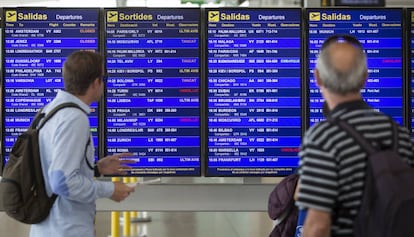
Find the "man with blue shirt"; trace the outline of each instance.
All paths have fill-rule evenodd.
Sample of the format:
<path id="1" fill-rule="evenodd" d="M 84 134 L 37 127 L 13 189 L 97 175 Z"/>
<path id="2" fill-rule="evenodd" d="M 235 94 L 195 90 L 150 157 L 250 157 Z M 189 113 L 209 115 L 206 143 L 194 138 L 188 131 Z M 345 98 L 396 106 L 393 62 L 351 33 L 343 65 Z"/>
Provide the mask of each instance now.
<path id="1" fill-rule="evenodd" d="M 46 188 L 49 195 L 53 193 L 58 195 L 49 215 L 42 223 L 31 225 L 30 237 L 44 237 L 48 236 L 59 237 L 90 237 L 95 236 L 94 229 L 94 223 L 96 208 L 96 198 L 110 198 L 115 201 L 119 202 L 125 199 L 135 189 L 120 182 L 105 182 L 94 179 L 94 170 L 87 164 L 94 164 L 94 145 L 91 137 L 89 120 L 87 115 L 90 111 L 90 104 L 100 100 L 104 89 L 104 60 L 102 56 L 96 53 L 88 51 L 76 51 L 67 58 L 63 67 L 63 74 L 65 89 L 58 92 L 53 101 L 44 107 L 46 114 L 60 104 L 70 102 L 77 104 L 82 109 L 70 107 L 59 110 L 45 125 L 40 131 L 39 138 L 39 143 L 41 159 Z M 100 174 L 122 174 L 122 169 L 126 167 L 126 161 L 119 158 L 130 155 L 128 152 L 102 158 L 96 165 Z"/>

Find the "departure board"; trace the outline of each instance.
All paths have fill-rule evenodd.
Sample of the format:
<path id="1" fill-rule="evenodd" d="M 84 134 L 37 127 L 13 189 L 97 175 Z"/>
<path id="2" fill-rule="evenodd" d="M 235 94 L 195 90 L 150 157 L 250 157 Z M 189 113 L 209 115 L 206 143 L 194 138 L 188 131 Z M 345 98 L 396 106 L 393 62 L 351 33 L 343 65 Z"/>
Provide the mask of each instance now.
<path id="1" fill-rule="evenodd" d="M 76 50 L 87 50 L 98 51 L 98 35 L 99 9 L 45 9 L 16 8 L 14 9 L 4 9 L 4 37 L 3 45 L 4 49 L 3 62 L 4 74 L 3 86 L 4 98 L 3 102 L 4 110 L 3 122 L 4 126 L 3 134 L 6 163 L 11 148 L 18 136 L 28 128 L 32 119 L 38 110 L 51 101 L 59 90 L 64 88 L 62 73 L 62 68 L 64 61 L 69 54 Z M 98 144 L 97 139 L 98 116 L 97 104 L 91 106 L 90 121 L 94 144 Z M 97 154 L 95 148 L 95 159 Z"/>
<path id="2" fill-rule="evenodd" d="M 409 46 L 408 44 L 409 52 L 409 72 L 411 84 L 411 133 L 413 138 L 414 136 L 414 9 L 408 9 L 408 11 L 407 15 L 409 20 L 408 22 L 409 34 L 408 33 L 409 39 Z"/>
<path id="3" fill-rule="evenodd" d="M 200 47 L 200 10 L 191 8 L 185 9 L 161 9 L 130 8 L 126 9 L 105 9 L 107 69 L 108 77 L 106 95 L 106 150 L 108 154 L 123 152 L 130 152 L 135 155 L 131 158 L 136 161 L 128 171 L 130 176 L 199 176 L 201 151 L 200 144 Z"/>
<path id="4" fill-rule="evenodd" d="M 298 164 L 298 150 L 301 134 L 301 9 L 206 9 L 207 28 L 207 86 L 208 142 L 207 176 L 284 176 L 293 173 Z"/>
<path id="5" fill-rule="evenodd" d="M 322 113 L 323 98 L 315 82 L 314 71 L 317 56 L 320 48 L 325 39 L 334 34 L 348 34 L 356 36 L 363 46 L 367 56 L 368 70 L 368 78 L 364 89 L 362 89 L 362 95 L 367 103 L 379 110 L 392 117 L 403 125 L 403 71 L 402 30 L 402 9 L 307 9 L 308 23 L 307 56 L 309 95 L 309 117 L 311 125 L 324 119 Z"/>

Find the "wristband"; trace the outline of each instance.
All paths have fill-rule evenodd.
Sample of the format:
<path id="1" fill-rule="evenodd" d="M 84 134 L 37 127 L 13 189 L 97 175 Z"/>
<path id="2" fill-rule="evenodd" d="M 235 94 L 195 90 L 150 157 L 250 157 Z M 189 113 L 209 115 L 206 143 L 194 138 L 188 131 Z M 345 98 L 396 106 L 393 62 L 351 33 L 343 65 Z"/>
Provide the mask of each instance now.
<path id="1" fill-rule="evenodd" d="M 101 172 L 100 174 L 99 169 L 97 165 L 95 165 L 94 168 L 94 176 L 96 177 L 100 177 L 101 176 Z"/>

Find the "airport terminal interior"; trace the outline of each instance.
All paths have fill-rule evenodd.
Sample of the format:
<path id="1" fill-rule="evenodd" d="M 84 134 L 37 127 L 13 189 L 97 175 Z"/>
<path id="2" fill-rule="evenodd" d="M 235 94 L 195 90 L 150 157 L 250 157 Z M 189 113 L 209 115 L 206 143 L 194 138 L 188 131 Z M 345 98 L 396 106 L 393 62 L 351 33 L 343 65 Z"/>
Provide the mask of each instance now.
<path id="1" fill-rule="evenodd" d="M 96 216 L 96 237 L 230 237 L 251 237 L 268 236 L 273 227 L 273 222 L 267 214 L 267 198 L 273 187 L 280 181 L 279 177 L 232 178 L 222 177 L 202 177 L 189 177 L 161 178 L 160 182 L 139 187 L 136 190 L 126 202 L 117 204 L 107 200 L 101 200 L 97 202 L 98 210 Z M 103 8 L 142 7 L 166 8 L 195 7 L 217 8 L 234 7 L 257 8 L 322 8 L 324 4 L 332 6 L 335 1 L 325 0 L 170 0 L 166 1 L 160 0 L 0 0 L 0 8 L 29 7 L 76 7 L 80 8 L 99 7 Z M 28 237 L 30 226 L 16 221 L 7 216 L 4 212 L 0 212 L 0 237 Z M 405 8 L 414 8 L 414 0 L 385 0 L 386 7 Z M 375 2 L 375 0 L 360 0 L 368 2 Z"/>

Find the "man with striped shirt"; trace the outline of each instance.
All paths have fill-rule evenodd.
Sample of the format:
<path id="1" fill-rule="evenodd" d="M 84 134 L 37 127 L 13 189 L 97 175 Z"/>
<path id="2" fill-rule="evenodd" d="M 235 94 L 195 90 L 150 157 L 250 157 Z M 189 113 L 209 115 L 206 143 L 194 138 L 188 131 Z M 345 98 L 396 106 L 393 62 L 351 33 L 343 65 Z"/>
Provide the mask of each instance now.
<path id="1" fill-rule="evenodd" d="M 300 176 L 296 205 L 301 209 L 307 209 L 307 215 L 305 220 L 303 237 L 321 237 L 334 236 L 349 237 L 353 236 L 353 224 L 361 204 L 367 163 L 367 155 L 363 148 L 341 128 L 327 121 L 323 121 L 311 127 L 304 136 L 299 154 L 300 158 L 299 172 Z M 365 103 L 360 92 L 364 86 L 368 75 L 366 56 L 360 43 L 354 37 L 347 35 L 334 35 L 326 40 L 322 46 L 316 65 L 315 74 L 316 82 L 325 100 L 330 111 L 327 115 L 330 119 L 344 120 L 358 131 L 367 140 L 377 147 L 385 148 L 392 146 L 392 127 L 389 117 L 375 110 Z M 409 132 L 406 128 L 398 127 L 398 151 L 401 157 L 412 166 L 414 166 L 414 151 Z"/>

